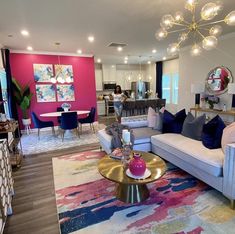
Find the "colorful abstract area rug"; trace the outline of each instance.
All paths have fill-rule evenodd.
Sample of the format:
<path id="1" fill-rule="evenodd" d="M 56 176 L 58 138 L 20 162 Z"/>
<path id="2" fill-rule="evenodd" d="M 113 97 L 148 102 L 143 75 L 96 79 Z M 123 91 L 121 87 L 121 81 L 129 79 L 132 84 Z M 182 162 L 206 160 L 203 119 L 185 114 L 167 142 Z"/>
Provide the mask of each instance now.
<path id="1" fill-rule="evenodd" d="M 62 234 L 72 233 L 93 234 L 114 234 L 118 233 L 145 234 L 155 233 L 160 234 L 176 233 L 181 234 L 191 234 L 208 233 L 229 234 L 235 233 L 235 211 L 230 209 L 228 200 L 223 195 L 175 166 L 168 164 L 168 170 L 162 178 L 148 186 L 150 190 L 150 198 L 144 202 L 136 204 L 126 204 L 116 199 L 114 193 L 115 183 L 102 178 L 97 169 L 98 161 L 105 153 L 96 151 L 93 152 L 85 152 L 74 155 L 63 156 L 58 158 L 53 158 L 53 165 L 56 199 L 60 228 Z"/>

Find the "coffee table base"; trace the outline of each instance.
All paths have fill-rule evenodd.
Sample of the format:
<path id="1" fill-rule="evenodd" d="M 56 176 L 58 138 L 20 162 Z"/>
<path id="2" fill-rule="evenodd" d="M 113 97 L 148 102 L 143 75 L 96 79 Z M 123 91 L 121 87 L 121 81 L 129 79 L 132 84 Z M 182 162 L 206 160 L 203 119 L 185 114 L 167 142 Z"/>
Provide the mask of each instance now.
<path id="1" fill-rule="evenodd" d="M 131 185 L 125 184 L 117 184 L 116 189 L 116 198 L 126 203 L 134 203 L 141 202 L 145 200 L 149 197 L 149 191 L 146 185 L 147 184 L 136 185 L 138 184 L 129 184 Z"/>

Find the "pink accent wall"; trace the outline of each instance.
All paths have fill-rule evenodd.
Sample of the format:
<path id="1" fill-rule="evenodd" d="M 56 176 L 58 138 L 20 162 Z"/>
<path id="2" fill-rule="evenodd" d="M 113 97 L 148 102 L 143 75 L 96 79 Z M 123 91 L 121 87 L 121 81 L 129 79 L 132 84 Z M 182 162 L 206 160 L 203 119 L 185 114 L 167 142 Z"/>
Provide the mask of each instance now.
<path id="1" fill-rule="evenodd" d="M 74 79 L 74 83 L 75 101 L 69 102 L 72 106 L 71 110 L 90 110 L 91 107 L 96 107 L 96 95 L 94 62 L 94 58 L 79 57 L 73 56 L 60 56 L 60 63 L 64 65 L 72 65 L 73 69 Z M 43 113 L 56 111 L 56 108 L 61 106 L 62 102 L 38 103 L 36 99 L 36 93 L 33 69 L 33 64 L 58 64 L 58 57 L 54 55 L 43 55 L 25 54 L 11 53 L 10 59 L 11 63 L 11 68 L 12 76 L 19 81 L 19 83 L 23 85 L 30 84 L 31 92 L 34 93 L 31 104 L 31 108 L 30 112 L 34 111 L 38 116 Z M 52 118 L 38 117 L 42 120 L 53 120 L 55 125 L 58 125 L 56 118 Z M 19 117 L 21 121 L 22 115 L 21 110 L 18 108 Z"/>

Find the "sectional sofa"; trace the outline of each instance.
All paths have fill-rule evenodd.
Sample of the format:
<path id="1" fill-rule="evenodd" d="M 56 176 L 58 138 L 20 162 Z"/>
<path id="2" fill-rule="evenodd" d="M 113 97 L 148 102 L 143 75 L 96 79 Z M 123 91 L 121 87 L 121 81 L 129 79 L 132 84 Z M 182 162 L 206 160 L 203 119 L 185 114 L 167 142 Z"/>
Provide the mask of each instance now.
<path id="1" fill-rule="evenodd" d="M 147 127 L 147 116 L 142 116 L 138 119 L 122 119 L 122 123 L 133 127 L 134 136 L 136 134 L 137 137 L 134 143 L 134 150 L 151 151 L 155 154 L 177 166 L 192 175 L 201 180 L 222 193 L 231 200 L 231 207 L 235 210 L 235 144 L 227 145 L 225 155 L 221 149 L 209 149 L 203 146 L 202 142 L 184 136 L 180 134 L 173 134 L 171 133 L 161 134 L 157 131 Z M 102 147 L 107 153 L 111 153 L 111 137 L 103 130 L 101 130 L 97 133 Z"/>

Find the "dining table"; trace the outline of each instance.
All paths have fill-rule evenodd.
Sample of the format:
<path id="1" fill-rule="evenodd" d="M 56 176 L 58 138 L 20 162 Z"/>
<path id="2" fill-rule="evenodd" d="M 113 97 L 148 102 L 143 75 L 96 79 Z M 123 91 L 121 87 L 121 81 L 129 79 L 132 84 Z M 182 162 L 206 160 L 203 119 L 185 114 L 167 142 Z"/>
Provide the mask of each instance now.
<path id="1" fill-rule="evenodd" d="M 51 112 L 40 114 L 41 117 L 59 117 L 63 114 L 61 113 L 76 112 L 77 112 L 77 115 L 83 115 L 91 113 L 89 112 L 91 111 L 83 110 L 73 110 L 69 111 L 65 111 Z"/>

